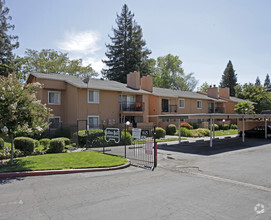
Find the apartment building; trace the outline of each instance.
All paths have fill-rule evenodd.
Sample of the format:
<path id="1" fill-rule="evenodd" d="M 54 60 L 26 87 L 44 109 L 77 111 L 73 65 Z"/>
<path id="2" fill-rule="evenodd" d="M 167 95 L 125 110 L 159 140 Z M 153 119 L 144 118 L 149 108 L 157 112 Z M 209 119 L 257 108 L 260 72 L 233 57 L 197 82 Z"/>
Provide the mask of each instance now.
<path id="1" fill-rule="evenodd" d="M 52 109 L 52 119 L 51 117 L 52 126 L 62 123 L 71 126 L 76 126 L 78 121 L 86 120 L 89 128 L 96 128 L 102 125 L 109 126 L 117 125 L 129 121 L 135 126 L 139 127 L 156 125 L 164 127 L 170 123 L 174 123 L 174 121 L 161 121 L 156 117 L 148 117 L 163 114 L 181 114 L 204 113 L 226 113 L 234 108 L 228 110 L 229 106 L 225 105 L 233 98 L 221 97 L 217 97 L 210 92 L 209 94 L 203 94 L 192 92 L 159 88 L 153 87 L 152 76 L 145 76 L 140 78 L 140 72 L 133 72 L 127 75 L 127 85 L 119 82 L 92 78 L 88 80 L 75 76 L 56 74 L 31 73 L 27 79 L 27 83 L 39 82 L 44 86 L 37 91 L 37 97 L 42 103 L 46 103 L 48 107 Z"/>

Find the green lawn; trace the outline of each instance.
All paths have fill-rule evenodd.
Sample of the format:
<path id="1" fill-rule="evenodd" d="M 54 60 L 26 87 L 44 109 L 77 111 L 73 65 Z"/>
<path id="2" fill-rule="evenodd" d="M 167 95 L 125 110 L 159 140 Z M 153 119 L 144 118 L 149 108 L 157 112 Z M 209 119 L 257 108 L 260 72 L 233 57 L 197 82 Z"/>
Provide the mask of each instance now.
<path id="1" fill-rule="evenodd" d="M 215 131 L 215 136 L 220 136 L 231 135 L 238 134 L 238 130 L 223 130 L 225 131 L 221 130 L 217 130 L 219 131 Z"/>
<path id="2" fill-rule="evenodd" d="M 7 172 L 26 171 L 49 170 L 85 168 L 104 167 L 111 167 L 121 165 L 126 163 L 127 161 L 126 159 L 121 157 L 108 155 L 97 152 L 89 151 L 84 151 L 82 152 L 66 153 L 50 154 L 34 156 L 31 156 L 20 158 L 15 159 L 13 165 L 6 165 L 0 166 L 0 172 Z"/>

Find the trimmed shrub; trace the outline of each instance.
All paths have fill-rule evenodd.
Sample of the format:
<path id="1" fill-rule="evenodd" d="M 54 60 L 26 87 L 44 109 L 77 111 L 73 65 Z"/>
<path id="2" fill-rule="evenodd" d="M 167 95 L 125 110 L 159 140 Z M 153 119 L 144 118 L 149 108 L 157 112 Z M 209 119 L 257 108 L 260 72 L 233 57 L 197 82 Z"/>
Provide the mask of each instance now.
<path id="1" fill-rule="evenodd" d="M 48 153 L 61 153 L 63 152 L 65 147 L 65 143 L 63 139 L 61 138 L 55 138 L 51 140 L 50 143 L 50 147 Z"/>
<path id="2" fill-rule="evenodd" d="M 198 124 L 194 122 L 190 122 L 189 124 L 191 125 L 193 129 L 197 129 L 198 128 Z"/>
<path id="3" fill-rule="evenodd" d="M 192 130 L 185 128 L 187 127 L 182 127 L 180 128 L 181 130 L 181 136 L 188 137 L 192 137 L 193 135 Z"/>
<path id="4" fill-rule="evenodd" d="M 65 137 L 58 137 L 64 140 L 65 146 L 68 145 L 72 144 L 71 143 L 70 139 Z"/>
<path id="5" fill-rule="evenodd" d="M 208 129 L 199 128 L 198 130 L 197 128 L 197 132 L 201 135 L 198 136 L 202 135 L 203 136 L 210 136 L 210 130 Z"/>
<path id="6" fill-rule="evenodd" d="M 71 136 L 71 131 L 70 127 L 67 127 L 63 126 L 61 127 L 56 129 L 55 132 L 54 136 L 55 138 L 62 137 L 70 138 Z"/>
<path id="7" fill-rule="evenodd" d="M 33 147 L 38 148 L 40 145 L 39 141 L 34 139 L 35 145 L 35 146 Z"/>
<path id="8" fill-rule="evenodd" d="M 101 129 L 89 129 L 88 132 L 89 132 L 88 141 L 88 145 L 89 145 L 93 142 L 100 137 L 103 138 L 104 134 L 104 131 Z M 86 130 L 82 130 L 78 132 L 78 137 L 79 146 L 81 146 L 82 147 L 86 145 L 87 141 L 87 137 Z M 77 136 L 77 133 L 75 133 L 76 134 Z"/>
<path id="9" fill-rule="evenodd" d="M 230 127 L 230 129 L 238 129 L 238 126 L 235 124 L 231 124 Z"/>
<path id="10" fill-rule="evenodd" d="M 155 136 L 157 139 L 164 138 L 166 134 L 166 132 L 163 128 L 159 127 L 156 127 L 156 135 Z M 152 131 L 153 133 L 153 130 Z"/>
<path id="11" fill-rule="evenodd" d="M 40 145 L 42 145 L 46 148 L 49 148 L 50 144 L 50 139 L 48 138 L 44 138 L 39 141 Z"/>
<path id="12" fill-rule="evenodd" d="M 223 126 L 222 124 L 222 130 L 229 130 L 229 126 L 230 127 L 228 124 L 224 124 Z"/>
<path id="13" fill-rule="evenodd" d="M 19 150 L 23 152 L 26 155 L 31 155 L 33 153 L 35 146 L 35 140 L 31 138 L 25 137 L 16 137 L 14 140 L 14 147 Z"/>
<path id="14" fill-rule="evenodd" d="M 0 150 L 4 149 L 4 141 L 1 137 L 0 140 Z"/>
<path id="15" fill-rule="evenodd" d="M 126 143 L 127 145 L 131 145 L 132 143 L 132 139 L 133 141 L 132 135 L 128 132 L 126 132 Z M 125 145 L 125 133 L 123 130 L 121 133 L 121 138 L 120 145 Z"/>
<path id="16" fill-rule="evenodd" d="M 215 130 L 219 130 L 219 126 L 217 124 L 213 124 L 213 129 Z M 210 125 L 209 128 L 210 130 Z"/>
<path id="17" fill-rule="evenodd" d="M 186 122 L 183 122 L 179 125 L 182 127 L 189 129 L 193 129 L 193 128 L 190 124 Z"/>
<path id="18" fill-rule="evenodd" d="M 171 124 L 167 126 L 166 130 L 166 134 L 169 135 L 174 135 L 176 132 L 176 126 L 173 124 Z"/>

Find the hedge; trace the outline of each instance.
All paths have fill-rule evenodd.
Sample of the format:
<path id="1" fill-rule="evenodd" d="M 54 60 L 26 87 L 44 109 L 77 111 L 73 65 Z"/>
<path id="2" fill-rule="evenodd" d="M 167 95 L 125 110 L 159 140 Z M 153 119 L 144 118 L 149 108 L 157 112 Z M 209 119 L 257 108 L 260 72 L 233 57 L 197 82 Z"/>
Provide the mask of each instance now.
<path id="1" fill-rule="evenodd" d="M 169 135 L 174 135 L 176 132 L 176 125 L 172 124 L 171 124 L 167 126 L 166 130 L 166 134 Z"/>
<path id="2" fill-rule="evenodd" d="M 0 140 L 0 150 L 4 149 L 4 141 L 1 137 Z"/>
<path id="3" fill-rule="evenodd" d="M 39 141 L 40 145 L 42 145 L 46 148 L 49 148 L 50 144 L 50 139 L 48 138 L 44 138 L 40 140 Z"/>
<path id="4" fill-rule="evenodd" d="M 30 155 L 34 152 L 35 144 L 35 140 L 31 138 L 25 137 L 16 137 L 14 140 L 14 147 L 19 150 L 23 152 L 26 155 Z"/>
<path id="5" fill-rule="evenodd" d="M 156 135 L 155 136 L 157 139 L 164 138 L 166 134 L 166 132 L 163 128 L 159 127 L 156 127 Z"/>
<path id="6" fill-rule="evenodd" d="M 61 138 L 55 138 L 51 140 L 50 143 L 50 147 L 48 151 L 46 152 L 49 153 L 61 153 L 63 152 L 65 147 L 65 143 L 63 139 Z"/>

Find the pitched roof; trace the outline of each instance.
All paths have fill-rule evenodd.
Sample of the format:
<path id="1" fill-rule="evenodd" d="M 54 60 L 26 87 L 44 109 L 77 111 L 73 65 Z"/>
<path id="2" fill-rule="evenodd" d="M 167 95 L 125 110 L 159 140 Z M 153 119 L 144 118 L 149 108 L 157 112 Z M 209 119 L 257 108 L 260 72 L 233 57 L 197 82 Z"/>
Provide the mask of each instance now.
<path id="1" fill-rule="evenodd" d="M 221 97 L 222 98 L 226 100 L 227 100 L 238 103 L 241 102 L 248 102 L 253 104 L 257 104 L 257 103 L 242 99 L 230 96 L 229 99 Z"/>
<path id="2" fill-rule="evenodd" d="M 84 83 L 82 78 L 76 76 L 68 75 L 56 74 L 50 73 L 46 74 L 42 73 L 32 73 L 29 75 L 32 75 L 40 79 L 46 79 L 63 81 L 72 85 L 78 88 L 87 88 L 101 90 L 119 91 L 126 92 L 138 93 L 149 94 L 149 92 L 140 89 L 138 90 L 127 87 L 127 85 L 119 82 L 107 80 L 105 80 L 90 78 L 88 84 Z"/>

